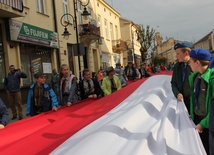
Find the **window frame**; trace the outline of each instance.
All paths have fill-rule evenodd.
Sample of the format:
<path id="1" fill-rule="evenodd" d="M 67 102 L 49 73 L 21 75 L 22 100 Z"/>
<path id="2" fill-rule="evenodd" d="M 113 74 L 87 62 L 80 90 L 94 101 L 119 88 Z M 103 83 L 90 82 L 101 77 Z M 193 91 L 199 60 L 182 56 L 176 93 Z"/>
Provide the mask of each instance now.
<path id="1" fill-rule="evenodd" d="M 113 27 L 113 23 L 110 22 L 110 28 L 111 40 L 114 40 L 114 34 Z"/>
<path id="2" fill-rule="evenodd" d="M 37 0 L 37 10 L 39 13 L 46 14 L 45 4 L 44 0 Z"/>
<path id="3" fill-rule="evenodd" d="M 65 14 L 69 13 L 68 2 L 68 0 L 62 0 L 63 10 L 64 14 Z M 64 21 L 68 22 L 70 20 L 68 16 L 64 16 Z"/>
<path id="4" fill-rule="evenodd" d="M 118 28 L 116 24 L 115 27 L 115 40 L 118 40 Z"/>
<path id="5" fill-rule="evenodd" d="M 107 19 L 104 19 L 104 25 L 105 31 L 106 39 L 109 39 L 108 27 L 108 23 Z"/>

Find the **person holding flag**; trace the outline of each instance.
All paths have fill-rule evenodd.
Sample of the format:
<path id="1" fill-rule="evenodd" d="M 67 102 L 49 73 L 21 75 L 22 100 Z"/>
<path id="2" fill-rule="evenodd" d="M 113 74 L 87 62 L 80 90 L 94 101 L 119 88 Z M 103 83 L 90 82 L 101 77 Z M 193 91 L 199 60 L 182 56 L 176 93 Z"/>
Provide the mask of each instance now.
<path id="1" fill-rule="evenodd" d="M 175 43 L 174 49 L 176 53 L 176 57 L 178 61 L 175 65 L 172 77 L 171 82 L 172 91 L 174 95 L 177 99 L 178 101 L 182 101 L 184 102 L 189 113 L 190 113 L 190 88 L 188 78 L 192 71 L 189 65 L 189 62 L 190 58 L 189 54 L 191 50 L 192 46 L 190 43 L 184 42 L 180 42 L 176 44 Z"/>

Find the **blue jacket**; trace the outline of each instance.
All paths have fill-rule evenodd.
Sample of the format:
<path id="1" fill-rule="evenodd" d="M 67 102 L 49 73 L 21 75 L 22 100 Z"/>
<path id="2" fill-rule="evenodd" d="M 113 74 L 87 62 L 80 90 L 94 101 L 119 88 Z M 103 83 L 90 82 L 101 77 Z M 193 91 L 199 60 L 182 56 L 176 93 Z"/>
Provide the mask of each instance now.
<path id="1" fill-rule="evenodd" d="M 57 97 L 52 88 L 50 88 L 48 84 L 44 84 L 43 87 L 43 94 L 42 98 L 43 108 L 43 112 L 49 111 L 50 110 L 54 107 L 58 107 L 58 104 Z M 35 106 L 35 102 L 34 97 L 35 99 L 34 90 L 36 83 L 35 83 L 30 86 L 30 89 L 28 93 L 27 106 L 26 111 L 26 115 L 29 116 L 29 115 L 32 116 L 36 115 Z"/>
<path id="2" fill-rule="evenodd" d="M 20 91 L 20 78 L 27 78 L 27 75 L 23 72 L 16 71 L 15 73 L 7 73 L 9 74 L 5 77 L 4 82 L 4 89 L 7 91 L 12 92 L 16 92 Z"/>
<path id="3" fill-rule="evenodd" d="M 0 124 L 4 125 L 4 126 L 8 124 L 9 122 L 9 115 L 7 107 L 5 105 L 1 99 L 0 100 Z"/>
<path id="4" fill-rule="evenodd" d="M 127 83 L 123 76 L 124 75 L 116 75 L 119 79 L 121 83 L 122 88 L 123 87 L 127 85 Z"/>

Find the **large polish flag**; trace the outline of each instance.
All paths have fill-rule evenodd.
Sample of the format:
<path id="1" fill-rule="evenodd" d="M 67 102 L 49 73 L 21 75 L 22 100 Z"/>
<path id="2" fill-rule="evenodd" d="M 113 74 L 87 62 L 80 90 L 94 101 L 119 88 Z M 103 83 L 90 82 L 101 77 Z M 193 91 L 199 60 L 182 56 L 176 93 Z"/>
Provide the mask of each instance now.
<path id="1" fill-rule="evenodd" d="M 177 102 L 172 93 L 170 83 L 171 75 L 157 75 L 151 77 L 146 80 L 139 80 L 120 90 L 108 96 L 95 101 L 91 100 L 83 101 L 70 107 L 65 107 L 56 112 L 48 112 L 10 124 L 4 129 L 0 131 L 1 138 L 0 149 L 0 154 L 10 155 L 15 154 L 29 155 L 33 154 L 70 155 L 156 155 L 204 155 L 206 154 L 197 132 L 194 128 L 194 124 L 189 118 L 188 114 L 183 102 Z"/>

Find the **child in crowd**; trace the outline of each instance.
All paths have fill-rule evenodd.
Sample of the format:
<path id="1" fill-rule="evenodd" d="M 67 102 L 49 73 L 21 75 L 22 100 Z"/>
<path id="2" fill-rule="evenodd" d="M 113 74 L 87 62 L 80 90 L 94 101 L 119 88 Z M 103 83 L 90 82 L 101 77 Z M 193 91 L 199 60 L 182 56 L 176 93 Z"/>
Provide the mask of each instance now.
<path id="1" fill-rule="evenodd" d="M 122 88 L 123 87 L 127 85 L 127 83 L 123 76 L 122 74 L 121 76 L 121 69 L 116 68 L 115 70 L 115 74 L 119 79 L 121 83 Z"/>
<path id="2" fill-rule="evenodd" d="M 59 95 L 59 99 L 60 103 L 59 104 L 60 106 L 64 106 L 65 105 L 70 106 L 74 103 L 78 102 L 79 97 L 78 92 L 77 77 L 69 71 L 69 68 L 67 64 L 63 64 L 60 68 L 60 78 Z"/>
<path id="3" fill-rule="evenodd" d="M 195 124 L 196 124 L 195 129 L 199 132 L 202 142 L 207 153 L 208 155 L 209 153 L 209 130 L 208 132 L 209 125 L 210 109 L 214 94 L 214 77 L 213 73 L 214 69 L 210 69 L 209 66 L 211 55 L 207 50 L 199 48 L 197 48 L 190 51 L 190 65 L 193 72 L 189 77 L 190 87 L 190 111 L 191 117 Z"/>
<path id="4" fill-rule="evenodd" d="M 133 62 L 129 61 L 131 62 L 128 62 L 128 64 L 125 68 L 124 71 L 125 75 L 128 79 L 129 80 L 134 80 L 135 81 L 137 77 L 136 67 L 135 69 Z"/>
<path id="5" fill-rule="evenodd" d="M 107 96 L 120 89 L 121 89 L 121 85 L 120 81 L 118 77 L 114 75 L 115 73 L 115 71 L 113 67 L 108 67 L 106 71 L 107 76 L 103 79 L 102 85 L 102 89 L 104 93 L 105 96 Z"/>
<path id="6" fill-rule="evenodd" d="M 116 63 L 116 65 L 115 72 L 117 68 L 118 69 L 120 70 L 120 73 L 117 74 L 121 75 L 127 82 L 128 79 L 125 74 L 124 71 L 124 69 L 122 65 L 121 67 L 121 63 Z"/>
<path id="7" fill-rule="evenodd" d="M 30 89 L 28 95 L 26 112 L 27 116 L 32 116 L 42 113 L 40 112 L 45 112 L 51 110 L 57 111 L 58 110 L 57 108 L 58 106 L 57 97 L 53 90 L 49 85 L 45 83 L 46 79 L 45 78 L 45 74 L 40 72 L 35 74 L 34 73 L 34 77 L 36 81 L 36 82 L 30 86 Z"/>
<path id="8" fill-rule="evenodd" d="M 146 63 L 142 63 L 140 66 L 139 70 L 138 68 L 140 75 L 141 78 L 145 78 L 150 77 L 150 73 L 147 69 L 146 67 Z"/>
<path id="9" fill-rule="evenodd" d="M 52 72 L 51 80 L 51 84 L 50 84 L 56 95 L 58 95 L 58 89 L 59 75 L 56 70 L 57 69 L 53 69 Z"/>
<path id="10" fill-rule="evenodd" d="M 101 89 L 99 84 L 97 80 L 98 79 L 91 78 L 91 74 L 89 70 L 88 69 L 84 69 L 83 72 L 83 81 L 82 79 L 79 83 L 80 92 L 81 100 L 89 98 L 93 98 L 96 99 L 101 93 Z"/>
<path id="11" fill-rule="evenodd" d="M 177 99 L 179 101 L 183 101 L 189 113 L 190 113 L 190 109 L 189 111 L 190 105 L 190 88 L 188 78 L 188 76 L 192 73 L 191 68 L 189 65 L 189 62 L 190 58 L 189 54 L 191 50 L 192 46 L 190 43 L 184 42 L 180 42 L 176 44 L 175 43 L 174 49 L 176 53 L 176 57 L 178 60 L 179 61 L 175 64 L 173 73 L 172 77 L 171 82 L 172 91 L 174 95 Z"/>
<path id="12" fill-rule="evenodd" d="M 0 100 L 0 129 L 3 129 L 9 122 L 9 115 L 7 107 L 5 105 L 1 99 Z"/>

